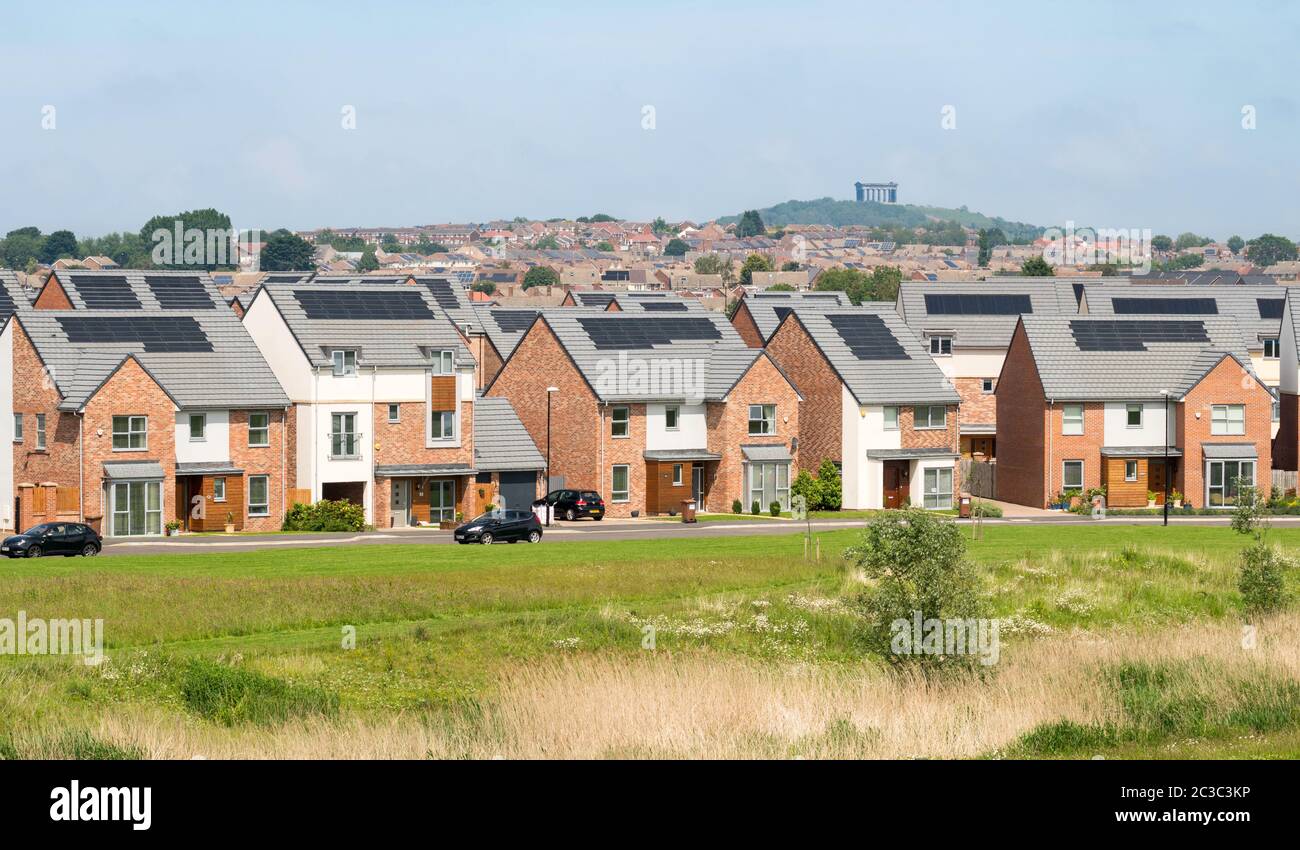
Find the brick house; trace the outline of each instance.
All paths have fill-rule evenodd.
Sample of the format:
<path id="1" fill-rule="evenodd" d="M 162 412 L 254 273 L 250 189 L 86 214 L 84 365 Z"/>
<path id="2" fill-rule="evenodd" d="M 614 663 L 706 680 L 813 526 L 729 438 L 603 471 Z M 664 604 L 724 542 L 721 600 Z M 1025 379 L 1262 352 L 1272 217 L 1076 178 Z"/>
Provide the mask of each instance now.
<path id="1" fill-rule="evenodd" d="M 992 281 L 933 282 L 929 281 L 904 281 L 900 286 L 896 304 L 897 310 L 960 394 L 962 414 L 960 449 L 963 458 L 979 453 L 989 460 L 997 457 L 995 388 L 1018 316 L 1076 314 L 1078 306 L 1069 281 L 1013 278 Z"/>
<path id="2" fill-rule="evenodd" d="M 661 514 L 679 511 L 682 501 L 693 498 L 708 511 L 730 511 L 734 500 L 747 507 L 756 500 L 764 510 L 773 500 L 788 508 L 790 483 L 796 467 L 801 399 L 793 384 L 764 352 L 746 347 L 722 315 L 701 310 L 658 315 L 571 308 L 543 310 L 519 342 L 485 395 L 509 399 L 531 436 L 546 455 L 549 433 L 550 488 L 590 488 L 603 493 L 610 516 Z"/>
<path id="3" fill-rule="evenodd" d="M 914 334 L 888 304 L 878 308 L 789 308 L 767 343 L 767 351 L 798 386 L 806 402 L 801 412 L 799 449 L 802 466 L 813 471 L 828 459 L 841 467 L 845 509 L 898 508 L 907 503 L 934 509 L 953 508 L 960 485 L 958 446 L 960 397 Z"/>
<path id="4" fill-rule="evenodd" d="M 834 291 L 822 292 L 761 292 L 747 295 L 739 301 L 731 317 L 732 324 L 745 343 L 751 347 L 762 348 L 775 331 L 790 307 L 799 306 L 809 309 L 819 306 L 829 309 L 841 308 L 853 306 L 845 293 Z"/>
<path id="5" fill-rule="evenodd" d="M 0 388 L 0 438 L 12 443 L 5 476 L 6 518 L 21 528 L 58 519 L 84 521 L 108 536 L 160 534 L 173 519 L 190 531 L 220 530 L 229 522 L 238 530 L 278 530 L 287 505 L 286 468 L 290 440 L 286 428 L 288 399 L 253 343 L 204 272 L 56 270 L 29 305 L 20 292 L 7 288 L 8 298 L 18 305 L 0 335 L 0 370 L 8 386 Z"/>
<path id="6" fill-rule="evenodd" d="M 536 497 L 542 460 L 508 405 L 483 404 L 477 392 L 476 364 L 467 338 L 450 319 L 445 279 L 389 284 L 323 282 L 319 279 L 299 284 L 265 283 L 243 317 L 244 325 L 294 404 L 295 453 L 290 466 L 299 501 L 346 500 L 364 506 L 367 521 L 381 528 L 444 522 L 479 514 L 486 505 L 527 505 Z"/>
<path id="7" fill-rule="evenodd" d="M 1059 493 L 1105 487 L 1110 507 L 1146 506 L 1151 491 L 1162 504 L 1167 492 L 1179 491 L 1194 507 L 1234 505 L 1240 485 L 1270 486 L 1272 394 L 1254 371 L 1236 320 L 1218 315 L 1173 318 L 1159 314 L 1117 317 L 1022 316 L 1015 329 L 997 388 L 999 454 L 997 478 L 998 499 L 1039 507 L 1055 502 Z"/>

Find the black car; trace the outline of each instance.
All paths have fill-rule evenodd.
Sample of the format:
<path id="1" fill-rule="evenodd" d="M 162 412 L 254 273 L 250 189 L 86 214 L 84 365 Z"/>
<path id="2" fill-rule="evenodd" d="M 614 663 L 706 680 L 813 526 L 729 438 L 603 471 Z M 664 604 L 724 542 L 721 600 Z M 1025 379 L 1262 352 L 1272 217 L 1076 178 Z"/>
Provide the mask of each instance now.
<path id="1" fill-rule="evenodd" d="M 548 505 L 553 507 L 554 515 L 569 521 L 573 521 L 583 517 L 589 517 L 597 521 L 603 519 L 605 507 L 602 497 L 594 491 L 586 490 L 561 489 L 548 493 L 545 497 L 534 502 L 534 507 Z"/>
<path id="2" fill-rule="evenodd" d="M 6 538 L 0 546 L 0 554 L 11 558 L 22 557 L 40 557 L 48 555 L 77 556 L 95 556 L 102 550 L 102 539 L 95 530 L 83 524 L 71 522 L 58 522 L 38 525 L 20 534 Z"/>
<path id="3" fill-rule="evenodd" d="M 542 526 L 536 515 L 528 511 L 503 510 L 485 514 L 467 522 L 455 529 L 454 538 L 457 543 L 463 544 L 476 542 L 486 544 L 502 541 L 512 543 L 522 540 L 532 543 L 540 542 L 543 532 Z"/>

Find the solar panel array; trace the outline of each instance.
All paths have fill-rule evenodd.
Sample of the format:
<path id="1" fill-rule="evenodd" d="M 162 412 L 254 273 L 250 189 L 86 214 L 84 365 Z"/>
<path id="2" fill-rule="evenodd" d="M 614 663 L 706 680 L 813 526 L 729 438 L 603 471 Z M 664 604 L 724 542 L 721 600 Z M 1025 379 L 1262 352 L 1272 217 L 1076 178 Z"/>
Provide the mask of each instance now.
<path id="1" fill-rule="evenodd" d="M 436 278 L 423 281 L 435 299 L 439 306 L 446 310 L 452 310 L 460 308 L 461 304 L 451 287 L 451 281 L 444 279 Z"/>
<path id="2" fill-rule="evenodd" d="M 616 296 L 612 293 L 594 293 L 588 292 L 575 295 L 578 301 L 581 305 L 601 306 L 607 306 Z"/>
<path id="3" fill-rule="evenodd" d="M 925 294 L 926 312 L 932 315 L 965 315 L 969 316 L 990 315 L 1012 315 L 1029 314 L 1033 312 L 1031 297 L 1026 294 L 987 294 L 953 293 L 951 294 Z"/>
<path id="4" fill-rule="evenodd" d="M 1112 301 L 1113 311 L 1117 314 L 1175 314 L 1198 315 L 1218 315 L 1218 306 L 1215 298 L 1174 298 L 1114 297 Z"/>
<path id="5" fill-rule="evenodd" d="M 200 277 L 162 276 L 154 276 L 146 275 L 145 280 L 163 310 L 216 309 Z"/>
<path id="6" fill-rule="evenodd" d="M 791 293 L 779 292 L 775 293 L 764 292 L 757 293 L 749 297 L 760 299 L 778 299 L 789 300 L 796 297 L 803 299 L 829 299 L 838 300 L 839 296 L 837 293 L 826 292 L 822 293 L 804 293 L 797 295 Z"/>
<path id="7" fill-rule="evenodd" d="M 1283 314 L 1284 299 L 1278 298 L 1260 298 L 1256 299 L 1258 312 L 1261 319 L 1281 319 Z"/>
<path id="8" fill-rule="evenodd" d="M 516 333 L 525 331 L 530 327 L 537 315 L 537 311 L 515 310 L 502 311 L 494 310 L 489 313 L 503 332 Z"/>
<path id="9" fill-rule="evenodd" d="M 0 315 L 7 315 L 12 314 L 15 310 L 15 303 L 11 297 L 7 289 L 0 285 Z"/>
<path id="10" fill-rule="evenodd" d="M 431 320 L 435 317 L 419 292 L 363 291 L 344 289 L 312 289 L 308 290 L 295 290 L 293 294 L 309 319 L 328 320 L 376 321 L 411 320 Z"/>
<path id="11" fill-rule="evenodd" d="M 873 314 L 836 314 L 827 316 L 828 320 L 856 358 L 860 360 L 907 360 L 911 359 L 880 316 Z"/>
<path id="12" fill-rule="evenodd" d="M 188 352 L 212 352 L 214 348 L 198 322 L 192 317 L 140 315 L 136 316 L 64 316 L 57 319 L 71 344 L 142 344 L 145 352 L 183 353 Z"/>
<path id="13" fill-rule="evenodd" d="M 1210 343 L 1209 337 L 1203 322 L 1191 320 L 1076 320 L 1069 323 L 1078 348 L 1082 351 L 1109 352 L 1148 351 L 1147 345 L 1155 343 Z"/>
<path id="14" fill-rule="evenodd" d="M 139 310 L 143 307 L 132 290 L 125 276 L 109 276 L 71 275 L 71 281 L 85 306 L 90 309 L 123 310 Z"/>
<path id="15" fill-rule="evenodd" d="M 577 319 L 597 349 L 639 349 L 681 341 L 722 339 L 722 334 L 710 318 L 702 317 L 669 318 L 665 317 L 647 317 L 625 318 L 614 316 L 585 316 Z"/>
<path id="16" fill-rule="evenodd" d="M 649 311 L 670 312 L 685 312 L 689 309 L 685 303 L 677 302 L 646 302 L 641 305 L 643 310 Z"/>
<path id="17" fill-rule="evenodd" d="M 305 277 L 310 275 L 308 273 L 293 275 L 270 275 L 262 282 L 267 283 L 296 283 Z"/>

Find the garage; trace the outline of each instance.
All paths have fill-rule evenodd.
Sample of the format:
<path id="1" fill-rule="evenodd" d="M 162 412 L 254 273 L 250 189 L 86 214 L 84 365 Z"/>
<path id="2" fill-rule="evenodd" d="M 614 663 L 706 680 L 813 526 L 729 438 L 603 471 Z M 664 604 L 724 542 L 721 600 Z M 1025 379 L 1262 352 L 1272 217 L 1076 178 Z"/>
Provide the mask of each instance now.
<path id="1" fill-rule="evenodd" d="M 539 495 L 536 491 L 536 485 L 537 475 L 535 471 L 501 471 L 499 475 L 499 494 L 504 507 L 514 510 L 527 510 L 531 504 Z"/>

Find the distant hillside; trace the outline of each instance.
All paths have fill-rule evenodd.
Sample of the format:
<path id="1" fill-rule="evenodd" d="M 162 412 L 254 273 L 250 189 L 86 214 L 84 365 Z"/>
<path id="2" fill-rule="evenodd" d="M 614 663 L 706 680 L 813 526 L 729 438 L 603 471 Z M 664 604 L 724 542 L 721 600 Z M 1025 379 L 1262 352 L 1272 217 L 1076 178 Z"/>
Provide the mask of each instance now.
<path id="1" fill-rule="evenodd" d="M 770 227 L 791 224 L 820 224 L 833 226 L 904 227 L 920 227 L 937 221 L 955 221 L 963 225 L 976 228 L 999 227 L 1011 241 L 1030 240 L 1041 233 L 1042 227 L 1020 222 L 1015 222 L 970 211 L 964 207 L 958 209 L 904 204 L 886 204 L 870 201 L 860 202 L 827 198 L 809 201 L 791 200 L 759 211 L 764 223 Z M 719 223 L 728 223 L 739 219 L 738 215 L 719 219 Z"/>

